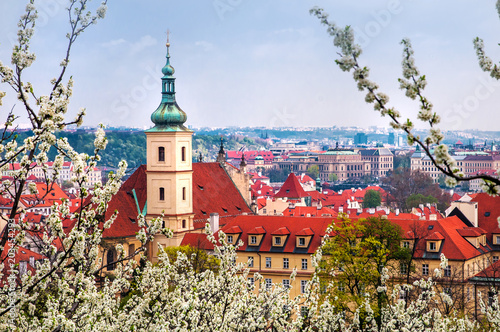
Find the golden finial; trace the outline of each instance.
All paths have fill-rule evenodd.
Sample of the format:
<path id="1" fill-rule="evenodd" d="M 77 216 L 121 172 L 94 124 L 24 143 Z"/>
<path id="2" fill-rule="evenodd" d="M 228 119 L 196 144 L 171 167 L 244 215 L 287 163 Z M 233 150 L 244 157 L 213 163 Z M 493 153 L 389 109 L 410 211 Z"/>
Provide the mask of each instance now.
<path id="1" fill-rule="evenodd" d="M 170 47 L 169 38 L 170 31 L 167 29 L 167 40 L 166 47 L 169 48 Z"/>

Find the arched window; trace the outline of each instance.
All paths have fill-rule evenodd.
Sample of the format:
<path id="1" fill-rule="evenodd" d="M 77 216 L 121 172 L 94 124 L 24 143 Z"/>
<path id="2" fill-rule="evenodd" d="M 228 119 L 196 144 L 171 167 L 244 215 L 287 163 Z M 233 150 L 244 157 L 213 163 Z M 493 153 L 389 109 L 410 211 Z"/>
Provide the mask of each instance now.
<path id="1" fill-rule="evenodd" d="M 182 220 L 182 227 L 183 229 L 186 228 L 186 220 Z"/>
<path id="2" fill-rule="evenodd" d="M 182 200 L 186 200 L 186 187 L 183 187 L 182 190 Z"/>
<path id="3" fill-rule="evenodd" d="M 181 150 L 181 159 L 183 162 L 186 161 L 186 147 L 182 147 Z"/>
<path id="4" fill-rule="evenodd" d="M 160 201 L 164 201 L 165 199 L 165 191 L 163 187 L 160 187 L 159 190 L 159 199 Z"/>
<path id="5" fill-rule="evenodd" d="M 115 268 L 115 264 L 109 264 L 115 261 L 116 253 L 115 249 L 109 249 L 107 253 L 107 271 L 113 271 Z"/>
<path id="6" fill-rule="evenodd" d="M 158 161 L 162 162 L 165 161 L 165 148 L 163 147 L 158 147 Z"/>

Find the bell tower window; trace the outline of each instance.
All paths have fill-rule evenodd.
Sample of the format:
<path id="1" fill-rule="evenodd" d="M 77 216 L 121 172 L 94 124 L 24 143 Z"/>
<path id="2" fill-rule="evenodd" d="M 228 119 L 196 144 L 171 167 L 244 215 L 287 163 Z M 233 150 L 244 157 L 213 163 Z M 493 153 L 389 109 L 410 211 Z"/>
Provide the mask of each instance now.
<path id="1" fill-rule="evenodd" d="M 163 187 L 160 187 L 159 190 L 159 199 L 160 201 L 164 201 L 165 199 L 165 191 Z"/>
<path id="2" fill-rule="evenodd" d="M 163 147 L 158 147 L 158 161 L 161 162 L 165 161 L 165 148 Z"/>
<path id="3" fill-rule="evenodd" d="M 181 159 L 183 162 L 186 161 L 186 147 L 182 147 L 181 150 Z"/>
<path id="4" fill-rule="evenodd" d="M 182 190 L 182 200 L 185 201 L 186 199 L 186 187 L 183 187 Z"/>

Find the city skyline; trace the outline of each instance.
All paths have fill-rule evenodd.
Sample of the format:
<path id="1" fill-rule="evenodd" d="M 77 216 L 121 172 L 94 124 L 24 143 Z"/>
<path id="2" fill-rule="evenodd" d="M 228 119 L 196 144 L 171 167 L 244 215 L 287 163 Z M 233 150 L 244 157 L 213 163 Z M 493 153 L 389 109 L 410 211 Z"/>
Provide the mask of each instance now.
<path id="1" fill-rule="evenodd" d="M 443 118 L 442 128 L 446 130 L 479 129 L 496 130 L 497 115 L 496 106 L 500 100 L 499 85 L 478 67 L 472 43 L 474 36 L 484 37 L 487 51 L 494 61 L 498 58 L 498 39 L 493 32 L 500 23 L 493 2 L 477 4 L 472 9 L 465 1 L 451 2 L 377 1 L 358 3 L 348 3 L 340 1 L 279 1 L 268 3 L 261 1 L 221 1 L 199 2 L 179 3 L 171 1 L 150 1 L 146 7 L 135 0 L 125 0 L 118 6 L 110 1 L 106 19 L 94 26 L 76 43 L 68 72 L 76 78 L 74 96 L 70 108 L 74 113 L 81 107 L 87 107 L 86 125 L 95 125 L 101 121 L 108 125 L 146 127 L 151 125 L 149 117 L 160 102 L 160 69 L 165 61 L 166 29 L 171 31 L 171 62 L 176 71 L 177 102 L 188 115 L 187 124 L 194 127 L 255 126 L 277 127 L 332 126 L 388 126 L 388 120 L 379 116 L 364 100 L 364 96 L 357 90 L 350 73 L 343 73 L 335 64 L 336 52 L 328 35 L 317 19 L 309 15 L 308 10 L 316 4 L 330 13 L 330 19 L 341 25 L 351 24 L 365 50 L 359 62 L 372 68 L 372 77 L 391 98 L 390 106 L 395 106 L 405 115 L 415 115 L 418 106 L 397 89 L 402 49 L 398 42 L 406 36 L 412 40 L 415 50 L 416 63 L 429 82 L 425 93 L 435 105 L 435 109 Z M 28 73 L 28 80 L 46 87 L 63 56 L 65 31 L 67 24 L 62 0 L 40 2 L 40 19 L 32 48 L 38 60 Z M 25 5 L 9 0 L 0 4 L 0 61 L 8 63 L 17 18 Z M 0 87 L 8 92 L 3 108 L 9 110 L 16 101 L 10 90 Z"/>

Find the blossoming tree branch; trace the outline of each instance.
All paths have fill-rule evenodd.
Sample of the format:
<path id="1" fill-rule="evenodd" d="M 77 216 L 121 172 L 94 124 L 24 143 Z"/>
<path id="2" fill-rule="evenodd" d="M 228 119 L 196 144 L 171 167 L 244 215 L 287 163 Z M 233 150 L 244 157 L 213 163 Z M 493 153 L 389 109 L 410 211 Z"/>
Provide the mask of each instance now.
<path id="1" fill-rule="evenodd" d="M 418 120 L 425 122 L 429 127 L 429 135 L 423 138 L 413 133 L 414 124 L 410 118 L 402 119 L 398 110 L 394 107 L 388 107 L 389 98 L 384 92 L 378 92 L 379 88 L 378 84 L 369 79 L 370 69 L 360 64 L 359 60 L 362 53 L 361 47 L 356 43 L 353 29 L 349 25 L 342 29 L 328 19 L 328 14 L 321 8 L 315 7 L 310 10 L 311 14 L 317 17 L 327 27 L 327 31 L 333 38 L 334 46 L 339 49 L 339 58 L 335 60 L 340 69 L 347 72 L 351 72 L 359 90 L 366 91 L 365 99 L 367 103 L 373 104 L 374 110 L 378 111 L 383 116 L 389 116 L 391 120 L 390 125 L 395 129 L 403 130 L 407 135 L 409 145 L 417 144 L 421 147 L 436 168 L 446 176 L 446 184 L 451 187 L 456 186 L 458 182 L 480 179 L 484 181 L 486 191 L 491 194 L 498 194 L 500 189 L 500 178 L 483 174 L 466 176 L 457 166 L 456 162 L 449 152 L 447 145 L 442 143 L 444 136 L 437 126 L 440 122 L 440 115 L 433 110 L 433 105 L 423 92 L 427 84 L 425 75 L 421 74 L 415 63 L 414 52 L 409 39 L 404 39 L 400 42 L 403 46 L 402 65 L 402 78 L 398 79 L 401 88 L 410 99 L 415 100 L 419 103 L 420 110 L 417 116 Z M 485 55 L 483 41 L 476 37 L 474 44 L 481 68 L 485 71 L 490 73 L 493 78 L 500 79 L 500 70 L 497 65 L 493 65 L 493 61 Z M 500 16 L 500 1 L 497 1 L 497 9 Z"/>

